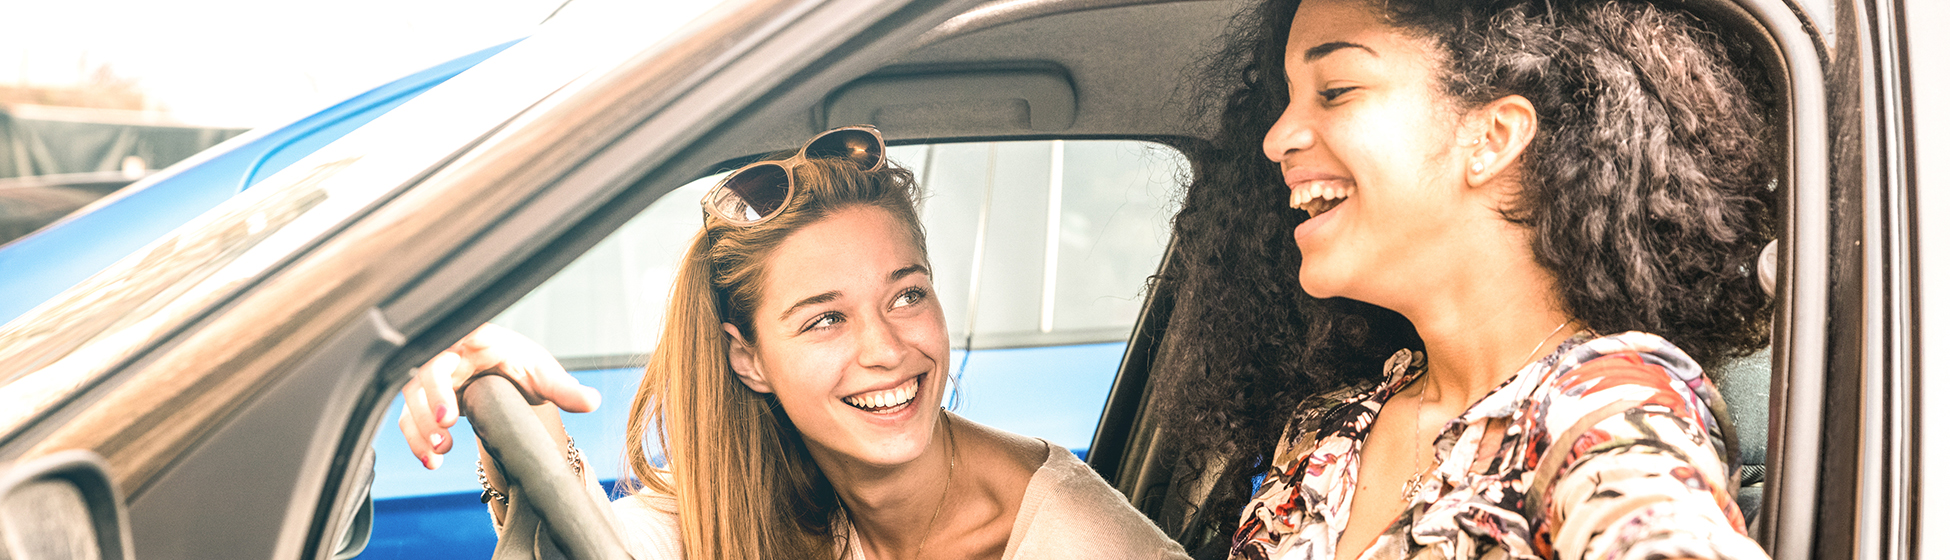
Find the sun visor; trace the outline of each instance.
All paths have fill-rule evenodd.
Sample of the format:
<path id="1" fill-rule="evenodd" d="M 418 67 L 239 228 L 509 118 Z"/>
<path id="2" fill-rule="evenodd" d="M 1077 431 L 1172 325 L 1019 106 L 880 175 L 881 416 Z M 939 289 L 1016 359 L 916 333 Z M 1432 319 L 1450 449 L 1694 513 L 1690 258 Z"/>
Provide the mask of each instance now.
<path id="1" fill-rule="evenodd" d="M 1059 66 L 1045 64 L 1002 68 L 992 67 L 962 71 L 945 70 L 938 66 L 915 72 L 887 71 L 864 77 L 837 90 L 824 105 L 824 128 L 858 124 L 872 124 L 886 129 L 906 131 L 909 135 L 929 131 L 955 131 L 959 136 L 971 131 L 992 132 L 1059 132 L 1069 129 L 1076 120 L 1077 105 L 1076 90 L 1069 73 Z"/>

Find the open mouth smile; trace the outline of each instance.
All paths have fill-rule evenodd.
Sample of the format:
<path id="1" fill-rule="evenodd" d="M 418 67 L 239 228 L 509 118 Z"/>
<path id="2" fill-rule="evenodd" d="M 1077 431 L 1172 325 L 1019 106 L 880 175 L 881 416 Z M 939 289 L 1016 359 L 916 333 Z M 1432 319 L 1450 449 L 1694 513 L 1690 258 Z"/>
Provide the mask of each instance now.
<path id="1" fill-rule="evenodd" d="M 908 379 L 905 383 L 893 388 L 857 394 L 842 398 L 843 402 L 868 413 L 879 414 L 892 414 L 900 412 L 912 404 L 917 394 L 921 379 L 925 378 L 927 374 Z"/>
<path id="2" fill-rule="evenodd" d="M 1317 217 L 1331 210 L 1346 200 L 1355 189 L 1351 181 L 1336 179 L 1307 180 L 1292 187 L 1289 203 L 1290 208 L 1306 210 L 1310 217 Z"/>

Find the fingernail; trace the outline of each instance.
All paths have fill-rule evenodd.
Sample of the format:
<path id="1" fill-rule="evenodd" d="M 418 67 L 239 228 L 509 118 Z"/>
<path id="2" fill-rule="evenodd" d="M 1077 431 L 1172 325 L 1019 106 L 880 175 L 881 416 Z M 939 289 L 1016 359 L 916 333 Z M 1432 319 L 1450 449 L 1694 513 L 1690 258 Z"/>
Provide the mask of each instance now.
<path id="1" fill-rule="evenodd" d="M 431 446 L 436 449 L 446 440 L 440 433 L 434 433 L 429 435 L 429 441 Z"/>
<path id="2" fill-rule="evenodd" d="M 444 455 L 430 454 L 428 460 L 428 469 L 438 469 L 442 463 Z"/>
<path id="3" fill-rule="evenodd" d="M 430 470 L 435 469 L 433 465 L 429 460 L 430 456 L 426 455 L 417 457 L 422 463 L 424 468 Z"/>
<path id="4" fill-rule="evenodd" d="M 434 410 L 434 414 L 437 422 L 444 422 L 448 421 L 449 408 L 445 405 L 437 405 Z"/>

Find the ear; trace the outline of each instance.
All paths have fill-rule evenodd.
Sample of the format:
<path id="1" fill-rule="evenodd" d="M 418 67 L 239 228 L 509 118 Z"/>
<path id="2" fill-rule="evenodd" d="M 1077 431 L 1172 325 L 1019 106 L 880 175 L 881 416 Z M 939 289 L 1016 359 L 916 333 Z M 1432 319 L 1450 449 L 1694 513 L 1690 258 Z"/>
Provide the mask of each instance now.
<path id="1" fill-rule="evenodd" d="M 757 393 L 772 393 L 773 390 L 758 365 L 753 346 L 746 341 L 737 327 L 729 323 L 721 323 L 728 337 L 728 357 L 731 368 L 741 381 Z"/>
<path id="2" fill-rule="evenodd" d="M 1490 184 L 1518 161 L 1534 138 L 1537 126 L 1537 111 L 1528 99 L 1517 95 L 1510 95 L 1493 101 L 1474 112 L 1474 126 L 1469 128 L 1480 131 L 1466 137 L 1463 143 L 1468 153 L 1464 160 L 1466 181 L 1471 188 Z"/>

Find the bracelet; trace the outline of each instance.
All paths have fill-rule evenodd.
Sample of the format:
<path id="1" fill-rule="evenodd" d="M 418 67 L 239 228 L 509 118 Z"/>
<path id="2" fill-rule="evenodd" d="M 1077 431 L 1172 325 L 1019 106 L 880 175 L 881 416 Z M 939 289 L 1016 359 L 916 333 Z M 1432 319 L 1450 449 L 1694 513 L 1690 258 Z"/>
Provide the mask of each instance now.
<path id="1" fill-rule="evenodd" d="M 488 479 L 483 462 L 477 460 L 477 478 L 483 489 L 480 499 L 481 503 L 485 504 L 491 500 L 500 502 L 505 505 L 509 502 L 508 496 L 494 488 Z M 581 478 L 584 472 L 583 456 L 580 450 L 576 447 L 572 436 L 567 438 L 567 463 L 577 477 Z"/>
<path id="2" fill-rule="evenodd" d="M 576 446 L 572 436 L 566 436 L 566 455 L 570 467 L 579 480 L 582 477 L 584 468 L 583 463 L 583 456 L 580 450 Z"/>
<path id="3" fill-rule="evenodd" d="M 492 500 L 500 502 L 504 505 L 508 504 L 508 497 L 504 494 L 492 487 L 486 474 L 483 462 L 477 460 L 477 477 L 484 490 L 480 497 L 481 503 L 485 504 Z"/>

